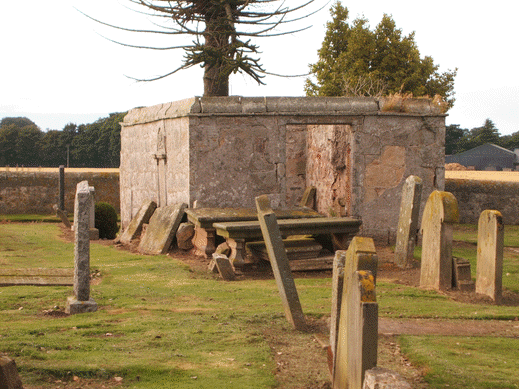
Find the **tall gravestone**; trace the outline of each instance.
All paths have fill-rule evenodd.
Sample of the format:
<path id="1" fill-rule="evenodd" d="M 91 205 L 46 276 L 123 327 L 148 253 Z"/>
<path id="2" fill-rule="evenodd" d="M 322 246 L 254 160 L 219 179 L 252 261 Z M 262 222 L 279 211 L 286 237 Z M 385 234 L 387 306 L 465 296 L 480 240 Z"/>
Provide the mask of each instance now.
<path id="1" fill-rule="evenodd" d="M 337 251 L 334 261 L 334 271 L 332 285 L 332 307 L 330 337 L 330 343 L 334 361 L 332 371 L 332 377 L 339 377 L 338 382 L 347 382 L 345 377 L 348 375 L 348 356 L 350 353 L 350 342 L 356 335 L 352 338 L 351 327 L 349 327 L 349 314 L 348 301 L 351 301 L 351 287 L 355 288 L 357 284 L 355 272 L 362 271 L 367 271 L 373 277 L 373 286 L 376 282 L 376 278 L 378 263 L 378 258 L 372 238 L 358 237 L 354 237 L 351 242 L 347 251 Z M 337 371 L 339 365 L 341 366 L 340 371 Z M 376 346 L 375 348 L 375 358 L 376 356 Z M 341 386 L 333 386 L 338 388 Z"/>
<path id="2" fill-rule="evenodd" d="M 375 286 L 375 279 L 371 271 L 354 271 L 347 279 L 343 294 L 337 346 L 335 366 L 333 374 L 333 389 L 362 389 L 365 372 L 377 366 L 378 324 L 378 305 L 376 301 Z"/>
<path id="3" fill-rule="evenodd" d="M 477 266 L 476 277 L 476 293 L 487 295 L 497 302 L 501 302 L 502 294 L 503 253 L 504 243 L 504 225 L 502 215 L 499 211 L 493 210 L 484 210 L 480 216 L 478 224 Z"/>
<path id="4" fill-rule="evenodd" d="M 420 283 L 420 287 L 428 289 L 443 290 L 449 290 L 452 286 L 453 263 L 452 254 L 452 246 L 453 224 L 459 222 L 459 217 L 458 204 L 456 199 L 450 192 L 437 191 L 433 191 L 428 199 L 423 213 L 422 222 L 422 250 Z"/>
<path id="5" fill-rule="evenodd" d="M 408 268 L 412 263 L 419 219 L 419 213 L 421 200 L 422 184 L 421 178 L 416 176 L 410 175 L 405 182 L 402 191 L 402 195 L 397 233 L 397 237 L 395 250 L 394 263 L 401 268 Z"/>
<path id="6" fill-rule="evenodd" d="M 92 201 L 92 196 L 90 188 L 87 181 L 81 181 L 77 186 L 75 200 L 74 217 L 75 223 L 74 227 L 75 237 L 74 260 L 74 296 L 67 298 L 66 312 L 72 314 L 87 312 L 92 312 L 97 310 L 97 304 L 94 300 L 90 298 L 90 225 Z"/>
<path id="7" fill-rule="evenodd" d="M 271 208 L 268 196 L 264 195 L 255 198 L 258 213 L 258 217 L 263 237 L 282 302 L 286 317 L 296 330 L 306 331 L 306 323 L 302 309 L 284 245 L 275 214 Z"/>

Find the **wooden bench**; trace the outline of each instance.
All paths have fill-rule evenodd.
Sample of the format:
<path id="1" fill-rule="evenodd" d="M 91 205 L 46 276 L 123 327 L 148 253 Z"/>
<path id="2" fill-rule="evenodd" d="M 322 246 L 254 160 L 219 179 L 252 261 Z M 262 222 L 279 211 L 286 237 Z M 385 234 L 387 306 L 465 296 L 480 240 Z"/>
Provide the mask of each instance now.
<path id="1" fill-rule="evenodd" d="M 335 237 L 336 242 L 342 242 L 345 246 L 359 230 L 362 223 L 361 220 L 349 217 L 322 217 L 318 218 L 282 219 L 277 221 L 282 236 L 285 237 L 296 235 L 331 235 Z M 263 237 L 259 221 L 238 221 L 236 222 L 217 222 L 213 224 L 217 235 L 225 237 L 232 251 L 230 258 L 235 264 L 243 263 L 246 241 L 262 240 Z M 339 247 L 345 249 L 348 247 Z"/>
<path id="2" fill-rule="evenodd" d="M 209 258 L 216 249 L 216 231 L 213 224 L 222 222 L 229 223 L 252 221 L 258 222 L 256 209 L 250 208 L 194 208 L 192 209 L 186 209 L 187 220 L 195 225 L 195 236 L 192 241 L 195 247 L 195 254 Z M 296 207 L 288 209 L 281 209 L 275 210 L 276 218 L 281 219 L 321 218 L 323 215 L 307 207 Z"/>

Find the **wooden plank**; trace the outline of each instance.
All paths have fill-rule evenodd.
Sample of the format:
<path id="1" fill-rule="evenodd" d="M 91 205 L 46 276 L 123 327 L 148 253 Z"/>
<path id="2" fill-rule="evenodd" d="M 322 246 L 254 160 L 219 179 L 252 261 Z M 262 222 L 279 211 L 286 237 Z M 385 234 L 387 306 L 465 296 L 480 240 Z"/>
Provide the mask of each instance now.
<path id="1" fill-rule="evenodd" d="M 43 286 L 73 286 L 73 277 L 57 277 L 25 276 L 0 276 L 0 286 L 18 286 L 22 285 Z"/>
<path id="2" fill-rule="evenodd" d="M 3 267 L 5 268 L 0 268 L 0 276 L 41 276 L 54 277 L 52 276 L 61 277 L 73 277 L 74 271 L 72 268 L 7 268 Z"/>

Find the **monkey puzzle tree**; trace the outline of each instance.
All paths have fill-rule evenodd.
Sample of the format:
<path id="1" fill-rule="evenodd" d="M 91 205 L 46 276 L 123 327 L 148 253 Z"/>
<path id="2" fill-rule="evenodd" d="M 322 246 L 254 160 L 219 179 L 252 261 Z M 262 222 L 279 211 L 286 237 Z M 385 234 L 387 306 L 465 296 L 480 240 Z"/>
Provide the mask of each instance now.
<path id="1" fill-rule="evenodd" d="M 146 10 L 140 11 L 156 20 L 153 30 L 128 28 L 97 21 L 105 25 L 126 31 L 141 33 L 161 34 L 174 38 L 180 36 L 194 36 L 192 43 L 163 47 L 135 45 L 117 42 L 125 46 L 158 50 L 168 50 L 181 49 L 185 51 L 183 63 L 169 72 L 155 78 L 139 79 L 139 81 L 149 81 L 158 80 L 198 64 L 204 68 L 204 96 L 227 96 L 229 92 L 229 76 L 238 72 L 246 74 L 261 84 L 266 72 L 259 61 L 257 44 L 252 43 L 252 38 L 272 37 L 301 31 L 305 28 L 281 32 L 277 28 L 283 24 L 298 21 L 315 12 L 300 14 L 296 13 L 316 0 L 308 0 L 293 7 L 287 7 L 284 0 L 126 0 Z"/>

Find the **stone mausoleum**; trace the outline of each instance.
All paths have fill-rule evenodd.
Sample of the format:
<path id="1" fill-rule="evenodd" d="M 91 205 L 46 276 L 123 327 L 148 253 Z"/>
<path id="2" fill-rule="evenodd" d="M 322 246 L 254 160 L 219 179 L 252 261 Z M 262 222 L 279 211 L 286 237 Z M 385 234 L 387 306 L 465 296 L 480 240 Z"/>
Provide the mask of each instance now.
<path id="1" fill-rule="evenodd" d="M 273 207 L 289 207 L 298 203 L 306 187 L 317 187 L 315 209 L 327 215 L 355 216 L 362 218 L 362 235 L 385 239 L 394 238 L 397 227 L 402 185 L 409 175 L 417 175 L 423 179 L 422 209 L 430 193 L 444 188 L 444 162 L 445 116 L 430 99 L 411 99 L 396 101 L 389 99 L 330 97 L 246 97 L 232 96 L 211 98 L 197 97 L 129 111 L 122 124 L 120 178 L 121 218 L 124 229 L 145 200 L 154 200 L 160 206 L 183 202 L 192 206 L 194 202 L 204 207 L 254 207 L 255 196 L 269 194 Z"/>

